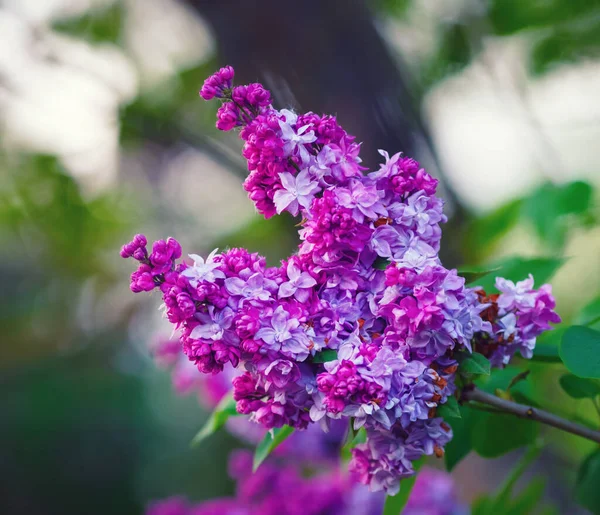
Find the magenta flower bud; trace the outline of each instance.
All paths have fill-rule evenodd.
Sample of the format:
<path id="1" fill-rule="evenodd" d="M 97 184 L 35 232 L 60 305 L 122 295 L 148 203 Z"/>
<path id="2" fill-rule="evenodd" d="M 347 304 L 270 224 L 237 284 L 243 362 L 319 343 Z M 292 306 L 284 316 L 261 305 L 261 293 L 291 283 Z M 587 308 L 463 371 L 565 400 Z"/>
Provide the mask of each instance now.
<path id="1" fill-rule="evenodd" d="M 150 272 L 151 269 L 148 265 L 142 264 L 136 271 L 132 273 L 131 278 L 130 288 L 133 293 L 138 293 L 142 291 L 151 291 L 157 286 L 154 280 L 154 276 Z"/>
<path id="2" fill-rule="evenodd" d="M 246 94 L 247 98 L 249 104 L 254 106 L 263 107 L 270 105 L 271 101 L 270 92 L 264 88 L 261 84 L 257 83 L 252 83 L 247 86 Z"/>
<path id="3" fill-rule="evenodd" d="M 204 100 L 210 100 L 215 97 L 223 97 L 226 89 L 231 89 L 234 75 L 234 71 L 231 66 L 227 66 L 222 68 L 214 74 L 206 79 L 199 93 Z"/>
<path id="4" fill-rule="evenodd" d="M 195 313 L 196 309 L 195 303 L 191 298 L 188 293 L 183 292 L 176 295 L 176 299 L 177 305 L 181 313 L 183 318 L 190 318 Z"/>
<path id="5" fill-rule="evenodd" d="M 120 253 L 121 257 L 128 258 L 133 256 L 137 259 L 140 260 L 139 258 L 134 256 L 137 250 L 139 249 L 143 251 L 144 255 L 143 259 L 147 256 L 146 252 L 145 247 L 147 243 L 146 237 L 142 234 L 136 234 L 131 241 L 123 246 Z M 138 253 L 137 255 L 142 255 Z"/>
<path id="6" fill-rule="evenodd" d="M 262 407 L 264 403 L 259 400 L 246 399 L 242 399 L 236 402 L 236 409 L 238 413 L 245 414 L 249 414 L 255 412 Z"/>
<path id="7" fill-rule="evenodd" d="M 128 246 L 129 245 L 123 245 L 120 252 L 120 256 L 125 259 L 131 257 L 131 255 L 132 255 Z"/>
<path id="8" fill-rule="evenodd" d="M 137 248 L 133 253 L 133 258 L 139 261 L 143 261 L 144 260 L 148 257 L 147 252 L 145 248 Z"/>
<path id="9" fill-rule="evenodd" d="M 251 339 L 245 339 L 247 340 L 243 340 L 240 346 L 242 350 L 246 353 L 250 355 L 254 355 L 258 353 L 259 349 L 261 348 L 261 344 L 259 341 Z"/>
<path id="10" fill-rule="evenodd" d="M 150 255 L 150 262 L 155 266 L 160 267 L 169 262 L 171 258 L 172 252 L 169 246 L 165 240 L 159 240 L 153 243 L 152 253 Z"/>
<path id="11" fill-rule="evenodd" d="M 167 240 L 167 245 L 171 252 L 171 259 L 178 259 L 181 257 L 182 253 L 181 245 L 180 244 L 176 239 L 169 237 Z"/>
<path id="12" fill-rule="evenodd" d="M 216 126 L 219 130 L 226 131 L 231 130 L 237 126 L 241 125 L 241 122 L 239 120 L 239 112 L 237 107 L 231 102 L 227 102 L 220 107 L 217 112 L 217 119 Z"/>
<path id="13" fill-rule="evenodd" d="M 217 73 L 224 85 L 225 85 L 229 88 L 231 88 L 234 75 L 234 68 L 229 65 L 221 68 Z"/>
<path id="14" fill-rule="evenodd" d="M 236 377 L 232 380 L 233 390 L 233 396 L 236 401 L 247 397 L 251 395 L 256 392 L 256 380 L 248 373 L 246 373 Z"/>
<path id="15" fill-rule="evenodd" d="M 199 95 L 205 100 L 207 101 L 213 99 L 217 94 L 217 89 L 212 86 L 208 84 L 204 84 L 200 91 L 199 90 Z"/>

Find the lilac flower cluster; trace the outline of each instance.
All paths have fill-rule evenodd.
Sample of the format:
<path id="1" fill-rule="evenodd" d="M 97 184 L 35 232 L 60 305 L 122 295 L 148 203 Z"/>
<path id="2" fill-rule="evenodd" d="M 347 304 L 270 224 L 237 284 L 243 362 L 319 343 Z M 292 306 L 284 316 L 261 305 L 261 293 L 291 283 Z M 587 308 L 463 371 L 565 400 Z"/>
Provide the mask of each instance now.
<path id="1" fill-rule="evenodd" d="M 174 239 L 156 241 L 148 254 L 145 237 L 139 236 L 123 248 L 122 255 L 140 261 L 139 269 L 132 275 L 132 292 L 161 289 L 167 318 L 179 332 L 185 354 L 201 372 L 216 374 L 230 365 L 244 371 L 232 380 L 237 410 L 268 429 L 288 425 L 302 430 L 315 421 L 327 430 L 333 420 L 350 420 L 355 428 L 366 427 L 367 442 L 355 448 L 351 466 L 371 489 L 397 493 L 400 479 L 414 473 L 412 462 L 423 455 L 440 455 L 452 435 L 450 427 L 436 415 L 436 408 L 455 392 L 456 352 L 472 350 L 472 341 L 482 342 L 482 334 L 496 335 L 498 320 L 480 317 L 489 306 L 476 291 L 465 287 L 465 280 L 439 261 L 443 201 L 435 196 L 437 182 L 412 159 L 382 152 L 385 159 L 379 170 L 366 174 L 360 165 L 359 144 L 340 127 L 334 117 L 309 113 L 302 115 L 271 107 L 269 94 L 260 85 L 232 86 L 233 70 L 227 66 L 208 79 L 200 94 L 205 98 L 220 98 L 217 127 L 226 131 L 239 126 L 250 173 L 244 185 L 259 212 L 268 217 L 285 211 L 301 218 L 299 251 L 278 267 L 266 268 L 264 258 L 240 248 L 211 253 L 206 259 L 190 254 L 191 262 L 178 262 L 182 249 Z M 551 322 L 544 308 L 552 308 L 549 291 L 542 289 L 539 293 L 529 292 L 537 311 L 522 312 L 530 298 L 507 301 L 504 310 L 518 309 L 522 346 L 531 345 L 531 336 L 546 323 L 532 320 L 540 313 Z M 507 347 L 508 354 L 518 347 Z"/>
<path id="2" fill-rule="evenodd" d="M 281 465 L 274 460 L 269 460 L 256 472 L 252 475 L 251 456 L 248 451 L 236 451 L 230 459 L 230 474 L 236 482 L 236 493 L 232 497 L 209 500 L 193 505 L 184 498 L 175 497 L 151 503 L 145 515 L 296 515 L 377 515 L 383 512 L 384 496 L 370 493 L 362 485 L 358 485 L 338 470 L 333 469 L 304 478 L 297 467 Z M 404 515 L 468 515 L 468 509 L 458 501 L 452 479 L 446 473 L 432 469 L 424 469 L 417 478 L 414 488 L 402 513 Z"/>
<path id="3" fill-rule="evenodd" d="M 489 332 L 478 334 L 476 340 L 476 349 L 487 356 L 493 366 L 500 367 L 506 365 L 517 351 L 525 358 L 532 358 L 537 336 L 546 331 L 552 329 L 550 323 L 560 323 L 561 319 L 554 310 L 555 306 L 555 301 L 552 295 L 552 287 L 548 284 L 543 285 L 537 290 L 533 289 L 534 281 L 531 273 L 528 278 L 517 283 L 498 277 L 495 283 L 495 288 L 501 293 L 488 296 L 482 291 L 478 292 L 481 302 L 488 306 L 482 315 L 490 321 L 492 328 Z"/>

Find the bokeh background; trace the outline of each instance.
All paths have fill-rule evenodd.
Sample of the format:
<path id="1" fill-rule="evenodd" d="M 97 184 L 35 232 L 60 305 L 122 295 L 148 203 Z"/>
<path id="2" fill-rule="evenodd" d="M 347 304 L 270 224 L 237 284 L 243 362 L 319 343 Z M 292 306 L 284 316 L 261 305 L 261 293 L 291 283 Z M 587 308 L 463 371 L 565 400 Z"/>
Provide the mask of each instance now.
<path id="1" fill-rule="evenodd" d="M 238 82 L 261 81 L 274 92 L 277 106 L 333 113 L 362 142 L 366 166 L 378 166 L 377 148 L 414 155 L 441 180 L 451 218 L 442 241 L 446 266 L 483 265 L 516 256 L 551 258 L 559 313 L 568 321 L 600 313 L 600 5 L 598 0 L 121 0 L 0 0 L 0 477 L 0 514 L 139 514 L 148 501 L 178 493 L 197 501 L 233 491 L 226 473 L 226 454 L 239 443 L 225 433 L 215 435 L 210 445 L 191 451 L 188 444 L 207 416 L 195 398 L 175 396 L 168 373 L 155 367 L 149 348 L 170 330 L 157 311 L 159 298 L 141 299 L 128 292 L 130 265 L 118 257 L 119 246 L 137 231 L 152 237 L 176 236 L 186 248 L 203 254 L 215 247 L 242 245 L 266 255 L 272 264 L 290 253 L 296 244 L 291 220 L 280 216 L 266 222 L 256 215 L 241 186 L 245 171 L 239 139 L 214 129 L 214 107 L 196 96 L 204 78 L 220 65 L 233 64 Z M 578 439 L 548 432 L 549 445 L 532 474 L 546 478 L 546 506 L 558 513 L 587 513 L 572 502 L 576 467 L 591 446 Z M 556 387 L 557 370 L 517 364 L 531 370 L 531 395 L 545 405 L 597 427 L 600 421 L 589 400 L 573 401 Z M 498 485 L 520 452 L 490 462 L 471 455 L 454 470 L 462 499 L 470 501 Z"/>

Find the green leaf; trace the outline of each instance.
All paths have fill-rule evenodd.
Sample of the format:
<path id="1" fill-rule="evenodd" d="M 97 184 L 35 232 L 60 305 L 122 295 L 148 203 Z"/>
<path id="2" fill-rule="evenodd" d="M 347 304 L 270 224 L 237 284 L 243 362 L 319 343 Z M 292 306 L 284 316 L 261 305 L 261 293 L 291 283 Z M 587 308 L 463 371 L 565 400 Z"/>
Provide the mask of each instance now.
<path id="1" fill-rule="evenodd" d="M 495 394 L 499 390 L 508 391 L 512 394 L 520 391 L 528 394 L 532 394 L 531 387 L 531 381 L 528 380 L 515 382 L 515 378 L 522 375 L 523 369 L 513 364 L 502 369 L 494 368 L 489 376 L 481 376 L 477 378 L 475 382 L 478 387 L 489 393 Z"/>
<path id="2" fill-rule="evenodd" d="M 275 428 L 269 431 L 258 445 L 255 451 L 253 462 L 253 471 L 256 471 L 261 464 L 269 455 L 269 454 L 294 432 L 294 428 L 290 426 L 285 425 L 280 428 Z"/>
<path id="3" fill-rule="evenodd" d="M 529 483 L 515 499 L 510 503 L 509 507 L 506 511 L 506 515 L 529 515 L 533 513 L 539 505 L 543 497 L 546 485 L 545 479 L 540 477 L 534 477 Z"/>
<path id="4" fill-rule="evenodd" d="M 526 29 L 552 26 L 569 20 L 574 22 L 580 19 L 585 19 L 586 15 L 594 15 L 592 11 L 599 6 L 598 0 L 554 0 L 534 1 L 512 0 L 491 0 L 489 8 L 489 20 L 496 34 L 509 34 Z"/>
<path id="5" fill-rule="evenodd" d="M 122 33 L 124 14 L 123 6 L 118 1 L 112 5 L 104 8 L 93 9 L 82 16 L 57 21 L 53 24 L 53 28 L 58 31 L 74 37 L 84 39 L 93 43 L 107 42 L 116 43 L 120 41 Z"/>
<path id="6" fill-rule="evenodd" d="M 500 270 L 500 267 L 493 269 L 478 270 L 477 267 L 465 267 L 467 268 L 462 268 L 457 271 L 458 275 L 465 278 L 465 284 L 470 285 L 474 283 L 480 279 Z"/>
<path id="7" fill-rule="evenodd" d="M 484 277 L 477 281 L 477 286 L 481 286 L 488 293 L 494 289 L 495 277 L 498 276 L 503 277 L 512 281 L 520 281 L 528 277 L 530 273 L 534 276 L 536 286 L 541 285 L 549 280 L 565 261 L 563 258 L 527 258 L 513 257 L 493 263 L 490 267 L 499 267 L 498 272 Z"/>
<path id="8" fill-rule="evenodd" d="M 597 450 L 587 457 L 580 468 L 576 482 L 575 493 L 575 497 L 579 503 L 593 513 L 600 513 L 600 450 Z"/>
<path id="9" fill-rule="evenodd" d="M 481 250 L 489 248 L 512 227 L 513 227 L 518 220 L 520 215 L 522 202 L 520 198 L 502 206 L 491 213 L 473 220 L 467 229 L 466 233 L 465 246 L 469 249 L 471 254 L 475 253 L 475 258 L 481 258 Z"/>
<path id="10" fill-rule="evenodd" d="M 385 270 L 388 266 L 390 263 L 390 261 L 384 258 L 378 257 L 374 260 L 373 267 L 375 269 L 381 270 Z"/>
<path id="11" fill-rule="evenodd" d="M 405 14 L 410 6 L 412 2 L 411 0 L 378 0 L 373 4 L 378 11 L 382 11 L 385 16 L 389 15 L 398 17 L 402 18 Z"/>
<path id="12" fill-rule="evenodd" d="M 529 466 L 539 455 L 541 451 L 541 445 L 532 445 L 522 457 L 508 475 L 498 492 L 494 503 L 496 508 L 496 512 L 505 508 L 509 503 L 512 496 L 513 489 L 525 471 Z"/>
<path id="13" fill-rule="evenodd" d="M 544 184 L 523 201 L 523 216 L 532 223 L 540 239 L 554 249 L 559 249 L 563 246 L 568 227 L 565 215 L 574 215 L 580 217 L 587 214 L 590 208 L 592 196 L 592 189 L 590 185 L 582 181 L 578 181 L 562 185 L 555 185 L 551 183 Z"/>
<path id="14" fill-rule="evenodd" d="M 460 364 L 459 367 L 459 371 L 464 374 L 489 375 L 490 373 L 490 362 L 486 357 L 478 353 L 474 352 L 471 354 L 464 353 L 459 359 Z"/>
<path id="15" fill-rule="evenodd" d="M 491 511 L 494 505 L 494 500 L 489 496 L 481 496 L 474 501 L 471 508 L 471 515 L 491 515 Z M 502 515 L 500 514 L 494 514 L 497 515 Z"/>
<path id="16" fill-rule="evenodd" d="M 456 398 L 450 395 L 445 403 L 439 406 L 437 410 L 437 415 L 445 419 L 446 420 L 450 418 L 461 418 L 461 414 L 459 404 Z"/>
<path id="17" fill-rule="evenodd" d="M 551 31 L 534 45 L 531 56 L 531 68 L 533 73 L 538 75 L 548 72 L 565 63 L 575 63 L 584 59 L 596 59 L 600 54 L 600 24 L 596 16 L 577 24 L 573 27 L 553 27 Z"/>
<path id="18" fill-rule="evenodd" d="M 600 330 L 600 295 L 586 305 L 575 318 L 574 323 L 578 325 L 582 325 L 587 326 L 593 329 Z"/>
<path id="19" fill-rule="evenodd" d="M 234 416 L 238 415 L 236 408 L 236 402 L 230 393 L 221 400 L 204 425 L 192 440 L 191 445 L 194 447 L 198 445 L 208 437 L 225 425 L 230 416 Z"/>
<path id="20" fill-rule="evenodd" d="M 583 181 L 575 181 L 558 187 L 558 197 L 557 201 L 561 214 L 576 214 L 578 215 L 586 213 L 589 209 L 591 205 L 593 194 L 592 186 L 588 183 Z"/>
<path id="21" fill-rule="evenodd" d="M 474 421 L 479 415 L 479 413 L 466 406 L 460 406 L 461 418 L 451 418 L 446 421 L 451 426 L 453 433 L 453 438 L 445 447 L 444 459 L 447 470 L 450 471 L 472 450 L 471 437 L 471 429 Z"/>
<path id="22" fill-rule="evenodd" d="M 568 370 L 579 377 L 588 378 L 600 378 L 600 332 L 584 326 L 571 326 L 565 332 L 562 339 L 560 347 L 560 356 Z"/>
<path id="23" fill-rule="evenodd" d="M 538 425 L 530 420 L 518 419 L 510 415 L 500 414 L 485 412 L 481 412 L 474 424 L 472 430 L 472 441 L 473 449 L 481 456 L 487 458 L 493 458 L 501 456 L 513 450 L 533 443 L 538 433 Z"/>
<path id="24" fill-rule="evenodd" d="M 365 428 L 361 427 L 354 435 L 350 435 L 351 437 L 344 446 L 341 451 L 342 458 L 347 461 L 351 458 L 351 450 L 358 445 L 362 443 L 366 442 L 367 436 Z"/>
<path id="25" fill-rule="evenodd" d="M 559 382 L 563 390 L 571 397 L 576 399 L 593 398 L 600 394 L 600 383 L 591 379 L 586 379 L 578 377 L 572 374 L 566 374 L 559 378 Z"/>
<path id="26" fill-rule="evenodd" d="M 337 358 L 337 351 L 332 349 L 324 349 L 324 350 L 316 353 L 312 359 L 312 363 L 324 363 L 338 359 Z"/>
<path id="27" fill-rule="evenodd" d="M 468 65 L 472 57 L 472 46 L 469 42 L 469 27 L 463 24 L 456 23 L 454 24 L 442 24 L 439 36 L 439 43 L 436 51 L 432 56 L 422 67 L 420 81 L 424 88 L 429 88 L 438 81 L 451 74 L 460 72 L 464 67 Z"/>
<path id="28" fill-rule="evenodd" d="M 400 485 L 400 490 L 395 496 L 387 496 L 384 507 L 383 515 L 398 515 L 402 513 L 408 501 L 418 475 L 418 472 L 424 461 L 423 457 L 413 463 L 415 474 L 408 478 L 402 479 Z"/>

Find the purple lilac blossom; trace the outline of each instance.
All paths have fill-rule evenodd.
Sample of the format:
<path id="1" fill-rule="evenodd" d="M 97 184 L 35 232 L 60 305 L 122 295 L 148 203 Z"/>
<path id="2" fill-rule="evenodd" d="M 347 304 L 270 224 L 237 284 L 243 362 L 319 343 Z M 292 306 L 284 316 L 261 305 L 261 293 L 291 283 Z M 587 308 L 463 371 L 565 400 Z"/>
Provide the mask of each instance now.
<path id="1" fill-rule="evenodd" d="M 299 218 L 299 251 L 278 267 L 266 268 L 264 258 L 240 248 L 211 254 L 205 259 L 191 254 L 192 262 L 179 262 L 182 247 L 173 239 L 155 242 L 149 254 L 142 234 L 123 247 L 121 254 L 141 263 L 132 275 L 131 288 L 133 292 L 162 290 L 166 317 L 176 327 L 185 356 L 203 373 L 217 374 L 232 366 L 241 372 L 231 380 L 238 411 L 268 429 L 289 425 L 301 430 L 316 422 L 327 431 L 335 421 L 353 419 L 356 427 L 365 426 L 369 438 L 355 453 L 351 465 L 373 490 L 397 491 L 400 479 L 413 473 L 412 462 L 423 455 L 442 455 L 445 443 L 453 436 L 449 427 L 436 414 L 437 407 L 455 393 L 456 352 L 483 351 L 495 365 L 504 365 L 516 351 L 530 358 L 536 336 L 558 320 L 549 285 L 533 291 L 533 278 L 517 284 L 498 279 L 500 295 L 490 301 L 482 291 L 465 287 L 465 280 L 443 266 L 438 256 L 444 202 L 435 195 L 437 183 L 416 161 L 400 154 L 381 152 L 385 160 L 379 169 L 364 176 L 359 155 L 360 147 L 331 116 L 273 109 L 268 92 L 258 84 L 232 87 L 233 70 L 225 67 L 206 81 L 201 96 L 222 99 L 217 126 L 225 131 L 238 127 L 250 173 L 243 186 L 259 212 L 267 218 L 285 211 Z M 338 352 L 329 363 L 317 359 L 324 350 Z"/>
<path id="2" fill-rule="evenodd" d="M 532 357 L 537 338 L 542 332 L 552 329 L 551 323 L 555 324 L 560 323 L 561 319 L 554 310 L 555 304 L 551 285 L 545 283 L 538 290 L 533 289 L 534 281 L 531 273 L 528 278 L 517 283 L 500 277 L 496 278 L 495 287 L 500 293 L 486 297 L 484 292 L 478 292 L 482 303 L 486 303 L 487 307 L 485 313 L 491 325 L 491 329 L 477 335 L 477 350 L 488 357 L 493 366 L 502 367 L 506 365 L 517 351 L 525 358 Z"/>

